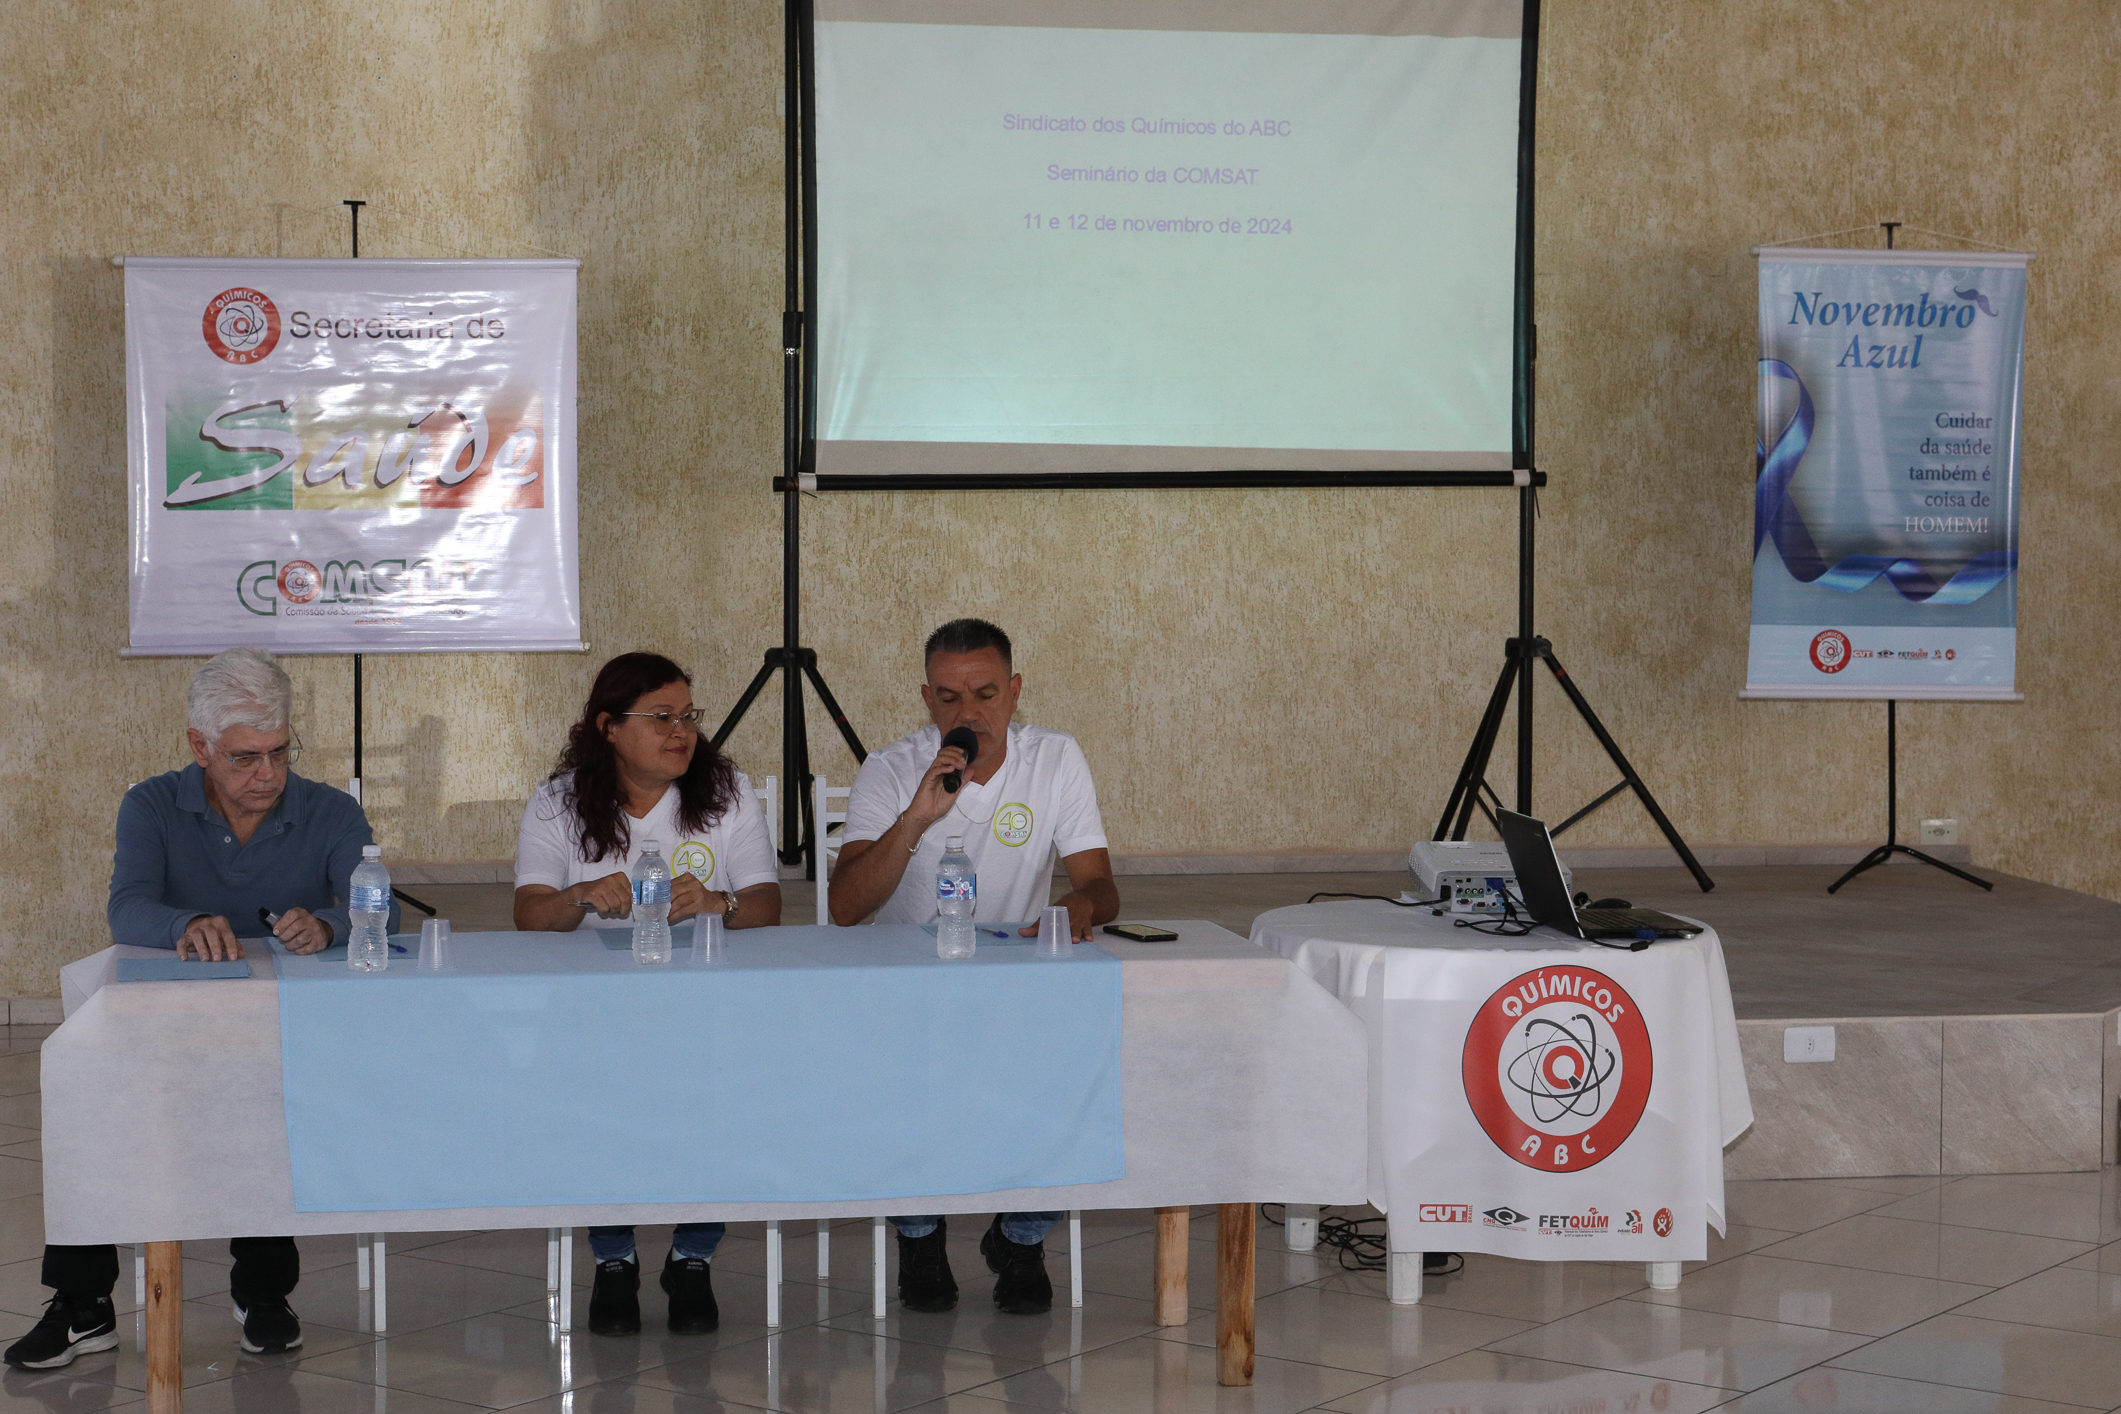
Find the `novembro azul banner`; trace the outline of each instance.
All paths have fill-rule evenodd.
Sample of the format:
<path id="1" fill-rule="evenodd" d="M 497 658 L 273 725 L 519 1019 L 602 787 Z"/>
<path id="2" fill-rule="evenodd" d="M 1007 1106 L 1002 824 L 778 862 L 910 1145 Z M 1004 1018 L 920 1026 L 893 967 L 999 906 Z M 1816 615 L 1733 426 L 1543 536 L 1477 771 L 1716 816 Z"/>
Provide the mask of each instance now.
<path id="1" fill-rule="evenodd" d="M 575 479 L 576 261 L 129 259 L 125 261 L 132 654 L 208 654 L 245 642 L 283 653 L 575 649 L 580 648 Z"/>
<path id="2" fill-rule="evenodd" d="M 1760 343 L 1751 630 L 1746 697 L 2015 699 L 2018 488 L 2027 254 L 1758 248 Z"/>

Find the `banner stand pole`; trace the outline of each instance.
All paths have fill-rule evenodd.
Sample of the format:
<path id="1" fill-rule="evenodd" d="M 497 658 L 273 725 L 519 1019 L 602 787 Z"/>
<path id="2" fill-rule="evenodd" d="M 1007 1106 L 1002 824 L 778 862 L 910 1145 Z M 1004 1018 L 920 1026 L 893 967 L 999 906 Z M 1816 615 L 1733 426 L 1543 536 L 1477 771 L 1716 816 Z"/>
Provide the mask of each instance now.
<path id="1" fill-rule="evenodd" d="M 352 697 L 353 726 L 352 777 L 348 783 L 348 793 L 359 803 L 363 803 L 363 655 L 355 652 L 352 656 L 353 674 Z M 359 213 L 366 200 L 346 199 L 341 203 L 349 209 L 351 220 L 350 240 L 351 258 L 359 259 Z M 437 909 L 395 887 L 391 890 L 395 897 L 432 917 L 437 916 Z"/>
<path id="2" fill-rule="evenodd" d="M 1869 869 L 1888 862 L 1894 854 L 1903 854 L 1976 885 L 1986 891 L 1993 891 L 1993 883 L 1946 863 L 1912 847 L 1897 843 L 1897 699 L 1887 699 L 1888 755 L 1887 785 L 1888 789 L 1888 841 L 1869 852 L 1866 856 L 1828 887 L 1828 894 L 1836 893 L 1843 885 Z"/>
<path id="3" fill-rule="evenodd" d="M 804 358 L 803 274 L 814 257 L 815 231 L 808 214 L 814 209 L 814 173 L 802 159 L 814 137 L 807 0 L 787 0 L 784 23 L 785 75 L 784 179 L 785 285 L 783 320 L 783 474 L 773 480 L 783 499 L 783 620 L 781 645 L 766 650 L 761 667 L 711 740 L 718 751 L 774 675 L 780 674 L 783 708 L 780 864 L 804 864 L 806 879 L 816 879 L 818 846 L 802 689 L 806 679 L 858 763 L 868 754 L 819 671 L 816 652 L 800 643 L 800 503 L 803 492 L 815 489 L 815 476 L 804 473 L 811 449 L 810 423 L 815 371 Z"/>
<path id="4" fill-rule="evenodd" d="M 1503 668 L 1432 838 L 1463 840 L 1476 808 L 1494 824 L 1492 805 L 1501 802 L 1485 777 L 1513 689 L 1518 697 L 1516 812 L 1531 815 L 1534 724 L 1532 705 L 1532 664 L 1541 660 L 1622 776 L 1622 781 L 1549 830 L 1555 838 L 1624 791 L 1632 790 L 1704 893 L 1714 889 L 1712 881 L 1583 694 L 1556 657 L 1549 639 L 1534 634 L 1534 596 L 1536 488 L 1528 485 L 1520 490 L 1518 635 L 1506 641 Z"/>

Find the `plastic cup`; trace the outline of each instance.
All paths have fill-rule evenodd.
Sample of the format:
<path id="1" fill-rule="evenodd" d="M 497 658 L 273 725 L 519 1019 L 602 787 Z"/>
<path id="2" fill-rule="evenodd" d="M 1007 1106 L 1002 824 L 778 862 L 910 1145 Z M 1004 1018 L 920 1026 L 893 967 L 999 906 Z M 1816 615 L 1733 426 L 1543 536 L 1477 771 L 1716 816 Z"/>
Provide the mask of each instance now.
<path id="1" fill-rule="evenodd" d="M 708 912 L 695 916 L 692 946 L 692 965 L 698 967 L 710 966 L 726 961 L 728 956 L 723 914 Z"/>
<path id="2" fill-rule="evenodd" d="M 1041 958 L 1056 958 L 1068 955 L 1073 940 L 1070 911 L 1064 906 L 1048 906 L 1041 915 L 1034 955 Z"/>
<path id="3" fill-rule="evenodd" d="M 429 918 L 422 922 L 417 969 L 426 972 L 438 972 L 447 969 L 451 925 L 447 918 Z"/>

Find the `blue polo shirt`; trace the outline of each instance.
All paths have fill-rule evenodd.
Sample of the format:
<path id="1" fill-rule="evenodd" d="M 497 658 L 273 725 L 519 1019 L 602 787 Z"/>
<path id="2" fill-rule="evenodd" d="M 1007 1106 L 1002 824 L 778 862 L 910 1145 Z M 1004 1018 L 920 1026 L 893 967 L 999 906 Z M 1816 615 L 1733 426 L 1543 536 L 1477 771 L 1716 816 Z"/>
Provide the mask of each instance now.
<path id="1" fill-rule="evenodd" d="M 346 792 L 289 773 L 282 797 L 259 823 L 247 843 L 238 845 L 233 829 L 207 802 L 203 770 L 196 764 L 139 782 L 127 791 L 119 809 L 107 921 L 117 943 L 173 949 L 192 920 L 201 915 L 225 916 L 237 937 L 264 937 L 271 931 L 257 916 L 261 906 L 278 915 L 298 906 L 331 926 L 335 943 L 345 943 L 352 929 L 346 908 L 351 876 L 373 836 L 361 806 Z M 387 925 L 394 932 L 401 922 L 398 904 L 392 901 Z"/>

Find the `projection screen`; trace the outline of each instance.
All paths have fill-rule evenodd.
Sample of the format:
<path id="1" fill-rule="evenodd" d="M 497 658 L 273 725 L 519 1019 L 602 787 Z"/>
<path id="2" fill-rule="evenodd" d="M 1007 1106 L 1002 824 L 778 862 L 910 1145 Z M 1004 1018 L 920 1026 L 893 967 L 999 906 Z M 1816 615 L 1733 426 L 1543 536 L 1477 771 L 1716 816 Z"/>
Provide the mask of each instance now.
<path id="1" fill-rule="evenodd" d="M 1511 0 L 816 0 L 810 65 L 813 177 L 807 280 L 814 317 L 810 410 L 816 474 L 1052 478 L 1055 474 L 1299 472 L 1328 484 L 1360 472 L 1502 472 L 1529 466 L 1530 99 L 1536 5 Z"/>

